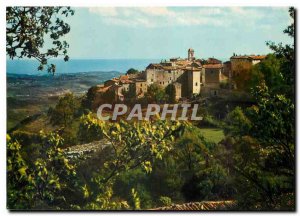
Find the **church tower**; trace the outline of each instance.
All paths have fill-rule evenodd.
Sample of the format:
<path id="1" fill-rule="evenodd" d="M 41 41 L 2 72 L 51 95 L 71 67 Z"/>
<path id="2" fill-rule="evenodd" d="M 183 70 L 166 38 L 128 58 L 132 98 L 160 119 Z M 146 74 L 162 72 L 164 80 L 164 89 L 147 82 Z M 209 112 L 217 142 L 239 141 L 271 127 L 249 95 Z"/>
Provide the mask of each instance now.
<path id="1" fill-rule="evenodd" d="M 189 48 L 188 51 L 188 60 L 190 61 L 194 60 L 194 50 L 191 48 Z"/>

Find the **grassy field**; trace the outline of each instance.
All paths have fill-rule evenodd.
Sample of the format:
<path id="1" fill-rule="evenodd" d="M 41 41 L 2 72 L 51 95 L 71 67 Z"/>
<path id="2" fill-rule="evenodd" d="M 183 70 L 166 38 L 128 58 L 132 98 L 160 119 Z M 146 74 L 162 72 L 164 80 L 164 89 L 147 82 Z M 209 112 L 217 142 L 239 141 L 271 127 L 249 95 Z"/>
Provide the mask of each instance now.
<path id="1" fill-rule="evenodd" d="M 222 129 L 216 128 L 200 128 L 200 130 L 205 138 L 209 141 L 211 141 L 217 143 L 221 141 L 224 137 L 224 134 Z"/>

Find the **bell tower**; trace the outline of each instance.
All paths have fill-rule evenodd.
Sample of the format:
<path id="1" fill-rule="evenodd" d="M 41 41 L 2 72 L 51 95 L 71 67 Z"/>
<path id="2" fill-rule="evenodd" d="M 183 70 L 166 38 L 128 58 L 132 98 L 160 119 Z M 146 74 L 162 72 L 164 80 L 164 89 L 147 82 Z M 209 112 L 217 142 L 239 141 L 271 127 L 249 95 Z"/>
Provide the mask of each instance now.
<path id="1" fill-rule="evenodd" d="M 188 51 L 188 60 L 190 61 L 194 60 L 194 50 L 191 48 L 189 48 Z"/>

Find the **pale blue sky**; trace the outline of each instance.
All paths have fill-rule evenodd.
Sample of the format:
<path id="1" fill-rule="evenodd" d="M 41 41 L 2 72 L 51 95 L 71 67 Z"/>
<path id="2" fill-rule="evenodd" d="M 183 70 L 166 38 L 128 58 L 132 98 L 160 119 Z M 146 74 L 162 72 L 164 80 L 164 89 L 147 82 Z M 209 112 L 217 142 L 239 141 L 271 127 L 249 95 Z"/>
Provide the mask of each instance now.
<path id="1" fill-rule="evenodd" d="M 157 59 L 175 57 L 186 57 L 188 48 L 194 48 L 196 57 L 202 58 L 213 57 L 224 59 L 230 57 L 233 52 L 240 54 L 266 54 L 271 52 L 265 44 L 268 40 L 278 42 L 291 43 L 290 38 L 282 33 L 283 30 L 291 21 L 288 14 L 288 8 L 246 7 L 239 8 L 235 7 L 177 7 L 159 8 L 155 7 L 149 8 L 105 8 L 75 8 L 75 16 L 65 19 L 71 26 L 71 31 L 66 37 L 70 45 L 69 54 L 71 58 L 75 58 L 130 59 L 135 58 L 148 59 Z"/>

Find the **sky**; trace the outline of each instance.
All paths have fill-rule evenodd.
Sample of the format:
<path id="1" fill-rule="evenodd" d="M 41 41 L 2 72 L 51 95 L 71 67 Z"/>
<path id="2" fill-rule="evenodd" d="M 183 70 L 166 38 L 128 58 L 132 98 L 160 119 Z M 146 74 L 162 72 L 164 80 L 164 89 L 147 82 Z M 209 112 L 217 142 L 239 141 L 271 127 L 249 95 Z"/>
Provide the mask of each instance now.
<path id="1" fill-rule="evenodd" d="M 266 45 L 266 41 L 270 41 L 288 43 L 292 42 L 290 38 L 282 32 L 291 22 L 288 12 L 288 8 L 284 7 L 164 7 L 108 7 L 78 8 L 74 7 L 75 15 L 64 20 L 71 25 L 71 31 L 65 38 L 70 43 L 69 54 L 70 58 L 93 59 L 165 59 L 173 57 L 187 57 L 187 52 L 188 48 L 194 48 L 196 58 L 203 58 L 214 57 L 222 59 L 228 59 L 233 53 L 240 54 L 265 54 L 270 53 L 270 49 Z"/>

